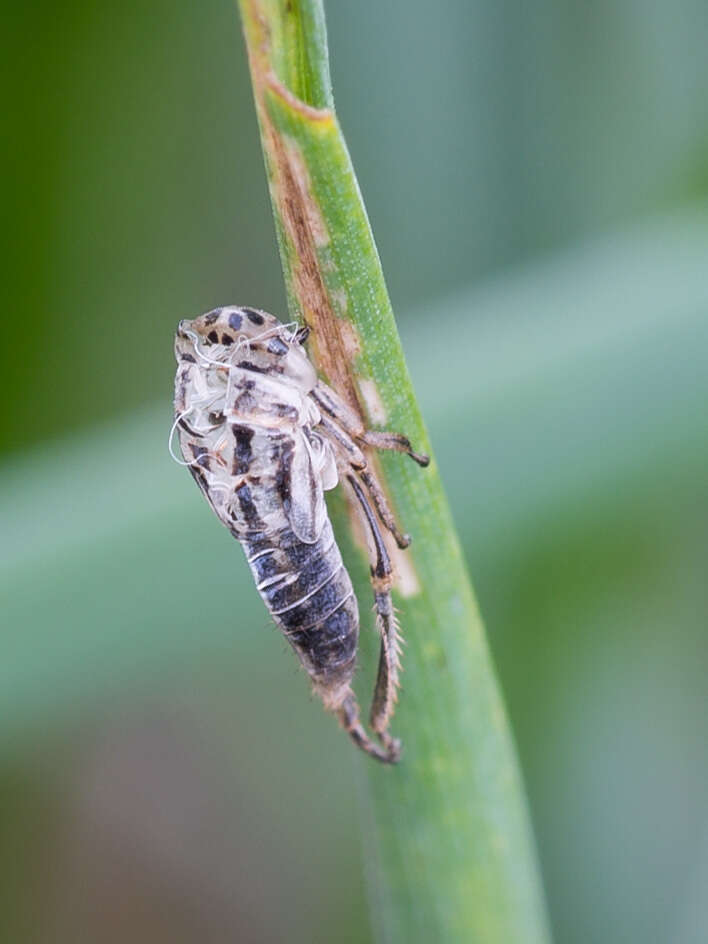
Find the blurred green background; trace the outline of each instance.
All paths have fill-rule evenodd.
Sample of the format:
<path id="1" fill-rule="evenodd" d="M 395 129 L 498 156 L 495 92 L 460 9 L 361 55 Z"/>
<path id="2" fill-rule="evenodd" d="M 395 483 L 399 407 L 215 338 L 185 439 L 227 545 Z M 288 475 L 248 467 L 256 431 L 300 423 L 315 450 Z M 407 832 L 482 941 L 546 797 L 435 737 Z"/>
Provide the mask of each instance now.
<path id="1" fill-rule="evenodd" d="M 556 941 L 577 944 L 612 941 L 692 944 L 708 940 L 707 568 L 708 564 L 708 122 L 707 7 L 703 0 L 594 2 L 362 2 L 327 6 L 335 97 L 377 239 L 406 350 L 473 574 L 521 754 Z M 127 3 L 25 4 L 7 12 L 6 48 L 5 303 L 2 346 L 3 421 L 0 425 L 0 895 L 1 941 L 369 942 L 358 804 L 360 761 L 317 703 L 262 607 L 236 546 L 167 455 L 174 324 L 222 302 L 244 302 L 284 313 L 284 297 L 236 9 L 228 3 Z"/>

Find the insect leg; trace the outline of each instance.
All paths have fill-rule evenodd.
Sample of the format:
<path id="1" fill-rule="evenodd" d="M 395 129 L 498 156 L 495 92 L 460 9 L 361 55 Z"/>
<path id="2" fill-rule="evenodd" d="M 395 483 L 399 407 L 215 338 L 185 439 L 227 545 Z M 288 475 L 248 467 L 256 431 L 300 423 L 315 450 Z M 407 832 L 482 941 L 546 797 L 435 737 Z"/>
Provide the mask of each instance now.
<path id="1" fill-rule="evenodd" d="M 348 480 L 361 506 L 373 539 L 374 549 L 373 562 L 371 566 L 371 578 L 374 591 L 376 619 L 381 638 L 381 645 L 378 672 L 370 713 L 370 725 L 385 747 L 391 751 L 399 751 L 400 743 L 391 736 L 388 729 L 396 701 L 400 663 L 400 643 L 391 594 L 392 578 L 392 566 L 376 518 L 364 492 L 354 476 L 348 476 Z"/>
<path id="2" fill-rule="evenodd" d="M 384 431 L 378 431 L 366 430 L 360 438 L 368 445 L 378 449 L 398 451 L 406 454 L 422 467 L 428 467 L 430 460 L 427 455 L 414 452 L 409 439 L 401 434 Z"/>
<path id="3" fill-rule="evenodd" d="M 337 712 L 340 723 L 356 745 L 365 752 L 384 763 L 396 763 L 400 757 L 400 742 L 389 737 L 386 741 L 382 739 L 384 746 L 380 747 L 371 740 L 365 730 L 360 718 L 359 707 L 353 692 L 350 689 Z"/>
<path id="4" fill-rule="evenodd" d="M 359 475 L 366 488 L 383 523 L 393 536 L 398 546 L 403 549 L 409 546 L 411 540 L 409 535 L 402 533 L 396 523 L 395 518 L 386 498 L 374 475 L 369 471 L 366 458 L 360 449 L 347 433 L 330 420 L 323 416 L 320 426 L 330 439 L 346 453 L 349 464 Z"/>
<path id="5" fill-rule="evenodd" d="M 410 440 L 402 434 L 383 431 L 376 431 L 366 430 L 357 414 L 349 407 L 335 391 L 320 380 L 312 392 L 312 395 L 320 407 L 337 421 L 340 426 L 353 437 L 377 449 L 390 450 L 404 452 L 420 465 L 424 467 L 429 464 L 429 457 L 425 455 L 416 453 L 412 449 Z"/>
<path id="6" fill-rule="evenodd" d="M 358 474 L 366 487 L 380 517 L 386 527 L 392 534 L 399 548 L 404 549 L 410 545 L 411 539 L 409 535 L 400 531 L 396 524 L 395 519 L 384 494 L 375 476 L 367 469 L 363 469 Z"/>

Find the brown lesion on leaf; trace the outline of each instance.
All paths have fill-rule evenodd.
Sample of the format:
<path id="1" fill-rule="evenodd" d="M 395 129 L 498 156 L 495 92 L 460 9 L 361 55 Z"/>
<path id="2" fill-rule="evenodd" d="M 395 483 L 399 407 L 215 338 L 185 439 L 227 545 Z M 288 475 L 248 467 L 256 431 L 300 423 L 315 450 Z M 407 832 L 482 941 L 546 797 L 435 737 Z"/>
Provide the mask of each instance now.
<path id="1" fill-rule="evenodd" d="M 335 312 L 325 283 L 318 251 L 329 243 L 329 233 L 311 189 L 306 166 L 297 143 L 278 132 L 266 114 L 263 124 L 271 164 L 273 196 L 286 238 L 290 241 L 293 251 L 289 256 L 291 283 L 306 324 L 311 328 L 311 347 L 315 361 L 333 387 L 361 415 L 360 399 L 352 373 L 354 360 L 359 347 L 354 328 L 348 320 L 339 318 Z"/>
<path id="2" fill-rule="evenodd" d="M 360 396 L 353 374 L 353 365 L 360 348 L 356 330 L 349 320 L 338 316 L 326 285 L 318 252 L 329 244 L 330 238 L 326 223 L 312 192 L 307 166 L 299 145 L 276 128 L 267 108 L 267 96 L 274 96 L 308 122 L 335 122 L 332 110 L 315 108 L 302 101 L 287 88 L 272 71 L 269 29 L 258 0 L 251 0 L 247 28 L 247 45 L 257 109 L 268 166 L 272 199 L 285 237 L 293 249 L 287 255 L 289 283 L 305 322 L 311 330 L 310 345 L 313 359 L 328 381 L 359 415 L 363 415 Z M 343 310 L 339 297 L 336 307 Z"/>
<path id="3" fill-rule="evenodd" d="M 309 174 L 300 148 L 296 141 L 286 135 L 281 134 L 280 139 L 294 180 L 300 193 L 303 197 L 302 204 L 305 217 L 312 241 L 317 251 L 326 248 L 330 242 L 329 232 L 320 210 L 311 194 L 312 189 Z"/>

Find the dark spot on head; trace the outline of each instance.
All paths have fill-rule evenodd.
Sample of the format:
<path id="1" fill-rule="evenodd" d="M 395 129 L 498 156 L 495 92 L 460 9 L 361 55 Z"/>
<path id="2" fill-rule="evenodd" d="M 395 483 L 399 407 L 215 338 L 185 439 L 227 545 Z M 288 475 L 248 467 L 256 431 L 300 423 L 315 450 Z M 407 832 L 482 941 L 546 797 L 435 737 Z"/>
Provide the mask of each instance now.
<path id="1" fill-rule="evenodd" d="M 207 335 L 207 339 L 212 343 L 217 344 L 219 339 L 217 334 L 215 330 L 213 330 Z"/>
<path id="2" fill-rule="evenodd" d="M 223 423 L 225 419 L 224 413 L 220 411 L 211 411 L 208 415 L 209 422 L 213 425 L 219 425 Z"/>
<path id="3" fill-rule="evenodd" d="M 289 349 L 287 344 L 279 338 L 275 337 L 268 342 L 267 349 L 269 352 L 278 356 L 283 356 L 287 354 Z"/>
<path id="4" fill-rule="evenodd" d="M 233 343 L 233 339 L 229 334 L 223 333 L 221 338 L 221 342 L 224 346 L 228 346 Z"/>
<path id="5" fill-rule="evenodd" d="M 181 360 L 184 361 L 192 363 L 196 363 L 196 360 L 191 354 L 187 353 L 183 353 L 181 356 Z"/>
<path id="6" fill-rule="evenodd" d="M 214 323 L 218 318 L 221 312 L 220 308 L 211 311 L 204 316 L 204 322 L 206 325 L 210 325 Z"/>
<path id="7" fill-rule="evenodd" d="M 251 322 L 259 326 L 264 324 L 265 320 L 261 313 L 251 308 L 246 307 L 242 309 L 243 311 Z"/>
<path id="8" fill-rule="evenodd" d="M 228 322 L 230 327 L 236 332 L 240 330 L 242 325 L 242 315 L 238 312 L 232 312 L 229 316 Z"/>

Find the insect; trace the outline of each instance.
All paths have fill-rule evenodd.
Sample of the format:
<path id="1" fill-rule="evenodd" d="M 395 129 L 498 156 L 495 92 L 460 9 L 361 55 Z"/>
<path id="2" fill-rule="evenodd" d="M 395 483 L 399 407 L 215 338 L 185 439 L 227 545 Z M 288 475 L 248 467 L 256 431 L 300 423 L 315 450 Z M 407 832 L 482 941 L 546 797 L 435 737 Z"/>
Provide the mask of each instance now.
<path id="1" fill-rule="evenodd" d="M 325 707 L 334 713 L 357 746 L 380 761 L 397 762 L 401 744 L 388 732 L 397 694 L 400 663 L 397 625 L 391 597 L 392 567 L 380 527 L 388 529 L 401 549 L 407 547 L 411 539 L 399 530 L 383 491 L 364 454 L 362 446 L 405 452 L 421 466 L 428 465 L 428 457 L 414 453 L 405 435 L 365 430 L 359 417 L 336 392 L 320 380 L 303 347 L 309 329 L 285 325 L 266 312 L 247 307 L 226 306 L 179 324 L 176 339 L 175 423 L 183 459 L 217 516 L 243 547 L 258 590 L 271 615 L 299 657 Z M 357 653 L 359 620 L 357 601 L 328 517 L 323 493 L 340 483 L 344 483 L 361 512 L 361 518 L 370 536 L 371 572 L 377 624 L 381 639 L 379 666 L 370 713 L 370 725 L 378 743 L 365 730 L 351 685 Z"/>

